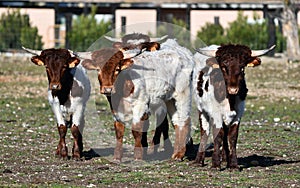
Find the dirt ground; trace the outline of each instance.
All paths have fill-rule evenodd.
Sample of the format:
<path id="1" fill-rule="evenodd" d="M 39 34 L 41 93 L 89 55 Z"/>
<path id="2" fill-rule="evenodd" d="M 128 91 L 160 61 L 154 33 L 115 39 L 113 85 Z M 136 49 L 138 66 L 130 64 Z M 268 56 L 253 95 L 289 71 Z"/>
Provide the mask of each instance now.
<path id="1" fill-rule="evenodd" d="M 133 139 L 128 129 L 124 141 L 124 159 L 121 164 L 113 163 L 112 158 L 115 141 L 112 118 L 105 100 L 98 92 L 97 81 L 92 79 L 93 88 L 91 98 L 88 104 L 86 114 L 86 124 L 84 132 L 84 156 L 81 161 L 57 159 L 54 154 L 58 140 L 58 135 L 53 114 L 48 104 L 46 96 L 47 81 L 44 69 L 35 67 L 28 62 L 16 60 L 9 62 L 0 60 L 0 118 L 0 187 L 300 187 L 300 116 L 300 63 L 287 64 L 284 58 L 263 58 L 263 63 L 260 67 L 253 69 L 248 69 L 246 73 L 249 90 L 245 114 L 243 118 L 240 130 L 238 146 L 238 161 L 240 168 L 239 172 L 226 169 L 224 163 L 220 171 L 211 169 L 211 150 L 207 150 L 206 166 L 202 167 L 192 164 L 199 141 L 199 132 L 195 114 L 192 133 L 194 141 L 194 146 L 190 148 L 184 161 L 180 162 L 170 160 L 171 152 L 160 147 L 158 154 L 146 156 L 145 161 L 133 161 Z M 69 150 L 71 156 L 72 139 L 69 132 L 67 139 Z M 173 144 L 174 132 L 170 126 L 170 140 Z M 149 132 L 149 136 L 153 132 L 153 128 Z M 95 74 L 88 75 L 95 78 Z"/>

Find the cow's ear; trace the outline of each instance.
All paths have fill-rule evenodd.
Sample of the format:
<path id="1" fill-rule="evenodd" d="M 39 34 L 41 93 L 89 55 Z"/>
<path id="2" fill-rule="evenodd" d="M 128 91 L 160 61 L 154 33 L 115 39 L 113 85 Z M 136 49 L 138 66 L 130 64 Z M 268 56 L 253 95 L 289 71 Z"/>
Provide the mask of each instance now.
<path id="1" fill-rule="evenodd" d="M 252 60 L 252 61 L 247 64 L 247 67 L 253 67 L 257 66 L 261 64 L 261 62 L 260 58 L 257 57 Z"/>
<path id="2" fill-rule="evenodd" d="M 44 63 L 39 56 L 33 56 L 31 59 L 32 62 L 37 65 L 40 66 L 44 65 Z"/>
<path id="3" fill-rule="evenodd" d="M 160 44 L 156 42 L 151 42 L 150 45 L 151 43 L 150 51 L 155 51 L 160 49 Z"/>
<path id="4" fill-rule="evenodd" d="M 134 62 L 130 59 L 124 59 L 126 60 L 122 60 L 120 64 L 120 69 L 123 70 L 129 68 L 133 63 Z"/>
<path id="5" fill-rule="evenodd" d="M 77 66 L 80 62 L 80 60 L 78 58 L 74 57 L 72 57 L 69 62 L 69 68 L 73 68 Z"/>
<path id="6" fill-rule="evenodd" d="M 81 63 L 83 67 L 87 69 L 88 70 L 98 70 L 99 69 L 96 65 L 95 67 L 94 61 L 93 61 L 89 59 L 85 59 L 85 61 L 84 59 L 82 63 Z"/>

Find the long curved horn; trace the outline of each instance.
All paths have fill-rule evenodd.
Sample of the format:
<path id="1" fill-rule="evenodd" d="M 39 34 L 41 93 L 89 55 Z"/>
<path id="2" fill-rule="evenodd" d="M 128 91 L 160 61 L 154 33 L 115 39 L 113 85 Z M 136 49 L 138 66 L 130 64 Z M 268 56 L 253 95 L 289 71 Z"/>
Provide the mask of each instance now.
<path id="1" fill-rule="evenodd" d="M 209 57 L 215 57 L 216 53 L 216 52 L 220 46 L 216 45 L 212 45 L 207 47 L 196 49 L 195 50 L 201 54 Z"/>
<path id="2" fill-rule="evenodd" d="M 69 52 L 73 54 L 75 56 L 81 59 L 92 59 L 92 52 L 88 51 L 90 52 L 74 52 L 69 50 Z"/>
<path id="3" fill-rule="evenodd" d="M 169 36 L 167 35 L 165 35 L 159 38 L 150 38 L 150 42 L 158 42 L 162 40 L 163 40 Z"/>
<path id="4" fill-rule="evenodd" d="M 34 50 L 27 48 L 26 49 L 23 45 L 22 48 L 22 49 L 29 53 L 33 54 L 34 55 L 40 55 L 42 51 L 40 50 Z"/>
<path id="5" fill-rule="evenodd" d="M 275 45 L 271 46 L 270 48 L 262 50 L 251 50 L 253 58 L 255 55 L 256 57 L 265 55 L 267 53 L 272 50 L 277 46 Z"/>
<path id="6" fill-rule="evenodd" d="M 134 50 L 130 50 L 122 51 L 122 52 L 124 56 L 123 60 L 124 59 L 127 59 L 132 58 L 138 55 L 143 52 L 144 51 L 142 51 L 138 49 L 132 49 Z"/>
<path id="7" fill-rule="evenodd" d="M 113 38 L 105 35 L 104 37 L 112 42 L 122 42 L 122 39 L 118 38 Z"/>

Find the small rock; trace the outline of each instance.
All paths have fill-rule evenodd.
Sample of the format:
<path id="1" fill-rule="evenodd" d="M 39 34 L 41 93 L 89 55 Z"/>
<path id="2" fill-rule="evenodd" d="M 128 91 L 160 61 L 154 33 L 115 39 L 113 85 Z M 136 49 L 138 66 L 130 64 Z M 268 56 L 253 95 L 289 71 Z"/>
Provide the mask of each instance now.
<path id="1" fill-rule="evenodd" d="M 285 154 L 283 154 L 282 157 L 286 158 L 288 156 Z"/>
<path id="2" fill-rule="evenodd" d="M 66 182 L 70 182 L 70 181 L 67 176 L 61 176 L 61 180 Z"/>
<path id="3" fill-rule="evenodd" d="M 287 125 L 289 126 L 284 127 L 284 131 L 291 131 L 291 126 Z"/>
<path id="4" fill-rule="evenodd" d="M 279 122 L 280 120 L 280 118 L 274 118 L 274 120 L 273 118 L 274 122 Z"/>
<path id="5" fill-rule="evenodd" d="M 86 186 L 89 188 L 94 187 L 96 187 L 96 185 L 92 184 L 90 184 Z"/>

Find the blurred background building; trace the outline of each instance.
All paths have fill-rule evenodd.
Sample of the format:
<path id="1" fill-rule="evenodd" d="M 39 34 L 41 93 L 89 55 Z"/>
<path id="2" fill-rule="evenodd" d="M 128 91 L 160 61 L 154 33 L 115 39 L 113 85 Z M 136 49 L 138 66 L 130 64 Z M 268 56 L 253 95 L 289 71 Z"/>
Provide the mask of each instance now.
<path id="1" fill-rule="evenodd" d="M 140 23 L 147 23 L 172 22 L 173 18 L 183 20 L 186 24 L 192 35 L 196 35 L 198 30 L 208 22 L 219 24 L 226 28 L 230 22 L 234 21 L 237 17 L 237 12 L 242 9 L 245 15 L 249 16 L 249 22 L 253 21 L 253 12 L 260 16 L 261 19 L 265 19 L 269 15 L 274 15 L 279 13 L 283 9 L 283 4 L 282 0 L 226 0 L 222 1 L 214 0 L 151 0 L 152 1 L 144 0 L 88 0 L 84 1 L 80 0 L 19 0 L 15 1 L 3 0 L 0 3 L 0 14 L 4 13 L 10 8 L 19 8 L 21 13 L 28 14 L 32 25 L 37 27 L 45 48 L 65 46 L 67 40 L 66 35 L 72 24 L 72 18 L 82 14 L 89 14 L 92 5 L 97 5 L 97 11 L 96 16 L 99 20 L 103 19 L 110 20 L 112 24 L 112 28 L 120 28 L 124 25 L 128 25 Z M 147 30 L 154 34 L 156 30 L 155 24 L 144 24 L 143 28 L 132 28 L 124 33 L 133 32 L 138 32 Z M 274 19 L 276 24 L 277 20 L 275 15 L 268 18 Z M 297 16 L 300 4 L 296 8 Z"/>

